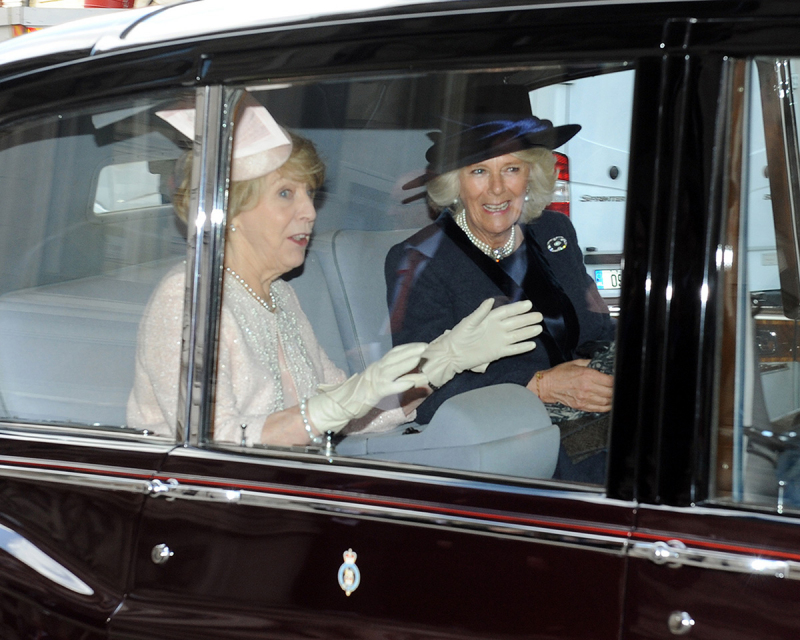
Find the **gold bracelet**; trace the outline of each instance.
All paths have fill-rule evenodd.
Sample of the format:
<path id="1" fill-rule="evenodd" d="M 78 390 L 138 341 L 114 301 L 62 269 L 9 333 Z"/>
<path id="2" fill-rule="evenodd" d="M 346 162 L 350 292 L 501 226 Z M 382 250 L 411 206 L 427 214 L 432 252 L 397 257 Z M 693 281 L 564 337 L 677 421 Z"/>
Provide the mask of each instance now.
<path id="1" fill-rule="evenodd" d="M 539 382 L 543 377 L 543 373 L 541 370 L 537 372 L 535 377 L 536 381 L 536 395 L 541 398 L 539 386 Z"/>

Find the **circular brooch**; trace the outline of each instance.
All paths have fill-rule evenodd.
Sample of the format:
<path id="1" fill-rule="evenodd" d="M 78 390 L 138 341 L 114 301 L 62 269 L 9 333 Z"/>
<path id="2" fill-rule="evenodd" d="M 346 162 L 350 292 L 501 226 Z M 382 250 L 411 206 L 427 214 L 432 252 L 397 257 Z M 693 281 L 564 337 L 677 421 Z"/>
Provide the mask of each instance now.
<path id="1" fill-rule="evenodd" d="M 549 252 L 559 252 L 563 250 L 567 247 L 567 239 L 563 236 L 556 236 L 547 241 L 546 245 Z"/>

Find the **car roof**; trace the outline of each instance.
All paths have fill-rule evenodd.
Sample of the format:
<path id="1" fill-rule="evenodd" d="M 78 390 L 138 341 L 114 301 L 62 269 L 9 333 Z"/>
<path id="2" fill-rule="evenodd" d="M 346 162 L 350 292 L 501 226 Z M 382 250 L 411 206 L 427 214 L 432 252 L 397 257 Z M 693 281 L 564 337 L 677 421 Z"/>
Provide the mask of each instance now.
<path id="1" fill-rule="evenodd" d="M 389 17 L 407 18 L 417 14 L 487 11 L 502 11 L 514 7 L 526 6 L 532 8 L 611 5 L 654 4 L 705 2 L 710 0 L 592 0 L 507 0 L 503 3 L 480 0 L 339 0 L 333 9 L 327 0 L 294 0 L 282 3 L 268 2 L 261 0 L 189 0 L 178 4 L 120 11 L 66 23 L 12 39 L 0 45 L 0 74 L 20 65 L 37 67 L 37 60 L 48 59 L 48 63 L 67 62 L 102 53 L 144 46 L 152 46 L 189 39 L 249 32 L 277 27 L 283 28 L 292 25 L 328 24 L 332 22 L 362 22 Z"/>

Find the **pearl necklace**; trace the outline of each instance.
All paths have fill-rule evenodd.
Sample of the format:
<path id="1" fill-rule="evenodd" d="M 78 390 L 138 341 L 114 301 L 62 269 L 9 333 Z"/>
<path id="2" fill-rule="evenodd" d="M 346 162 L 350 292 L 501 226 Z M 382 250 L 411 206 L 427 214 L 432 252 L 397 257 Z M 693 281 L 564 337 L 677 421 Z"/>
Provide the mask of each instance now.
<path id="1" fill-rule="evenodd" d="M 277 303 L 270 287 L 269 295 L 270 301 L 269 303 L 263 298 L 255 292 L 255 290 L 251 287 L 234 271 L 229 266 L 224 269 L 238 282 L 244 287 L 247 292 L 251 294 L 264 308 L 273 313 L 277 310 Z"/>
<path id="2" fill-rule="evenodd" d="M 455 220 L 457 224 L 464 232 L 472 243 L 476 247 L 489 257 L 498 262 L 513 253 L 515 245 L 516 223 L 512 226 L 510 235 L 507 241 L 502 247 L 494 248 L 480 240 L 472 233 L 467 223 L 465 210 L 462 209 L 456 216 Z"/>

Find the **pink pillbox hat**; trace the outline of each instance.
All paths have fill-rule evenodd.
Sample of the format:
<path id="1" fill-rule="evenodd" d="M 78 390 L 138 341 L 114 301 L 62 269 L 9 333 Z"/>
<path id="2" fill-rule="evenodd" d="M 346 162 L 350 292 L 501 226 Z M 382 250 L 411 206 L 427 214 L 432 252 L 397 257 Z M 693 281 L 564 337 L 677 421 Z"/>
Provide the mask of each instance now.
<path id="1" fill-rule="evenodd" d="M 267 109 L 250 96 L 245 96 L 234 129 L 231 177 L 233 181 L 251 180 L 268 174 L 282 166 L 291 155 L 292 143 L 287 133 L 276 122 Z M 158 111 L 156 114 L 189 139 L 194 139 L 195 129 L 195 108 Z"/>

